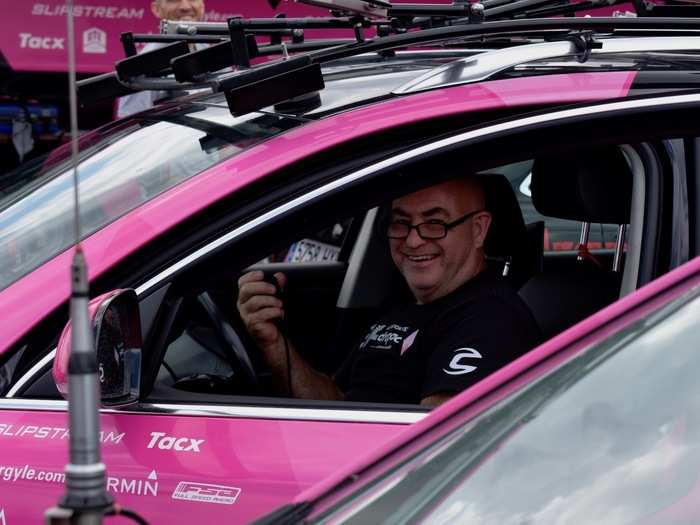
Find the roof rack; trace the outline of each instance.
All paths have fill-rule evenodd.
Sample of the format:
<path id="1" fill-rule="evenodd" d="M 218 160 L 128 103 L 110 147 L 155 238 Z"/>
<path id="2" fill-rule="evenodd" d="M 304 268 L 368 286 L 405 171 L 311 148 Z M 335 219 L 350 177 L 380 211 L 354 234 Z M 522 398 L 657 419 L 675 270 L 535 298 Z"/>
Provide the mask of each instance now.
<path id="1" fill-rule="evenodd" d="M 145 89 L 155 89 L 181 91 L 204 87 L 225 93 L 231 112 L 236 116 L 324 88 L 321 65 L 344 58 L 369 53 L 390 53 L 396 50 L 457 40 L 461 41 L 516 38 L 523 44 L 522 38 L 543 40 L 558 36 L 576 43 L 584 55 L 595 45 L 594 35 L 621 36 L 663 31 L 678 35 L 700 35 L 700 18 L 621 17 L 528 19 L 516 18 L 533 11 L 563 12 L 558 9 L 572 10 L 572 5 L 560 5 L 559 0 L 518 0 L 505 4 L 505 0 L 484 0 L 482 4 L 457 1 L 453 4 L 404 4 L 393 6 L 382 0 L 299 0 L 308 3 L 342 6 L 344 16 L 317 18 L 288 18 L 246 19 L 235 17 L 224 23 L 180 22 L 162 22 L 162 35 L 123 35 L 122 39 L 127 57 L 116 63 L 116 72 L 78 82 L 82 104 Z M 339 39 L 305 40 L 303 31 L 308 28 L 331 29 L 344 28 L 353 30 L 355 38 Z M 152 41 L 165 42 L 177 41 L 151 52 L 134 55 L 136 42 Z M 581 4 L 587 9 L 613 4 L 618 0 L 586 0 Z M 439 26 L 412 32 L 406 28 L 426 23 L 418 14 L 427 14 L 429 23 Z M 259 56 L 282 55 L 279 59 L 251 67 L 251 61 Z M 190 51 L 188 43 L 207 42 L 213 44 L 204 50 Z M 365 39 L 362 31 L 370 26 L 377 29 L 377 38 Z M 514 18 L 500 21 L 482 21 L 492 16 Z M 270 44 L 258 43 L 260 36 L 270 36 Z M 372 17 L 358 14 L 365 8 L 373 13 Z M 401 19 L 397 18 L 396 11 L 406 15 Z M 167 75 L 174 75 L 175 79 L 163 79 Z M 227 67 L 235 70 L 221 73 Z M 581 32 L 591 33 L 585 38 Z M 453 13 L 448 16 L 435 13 Z"/>

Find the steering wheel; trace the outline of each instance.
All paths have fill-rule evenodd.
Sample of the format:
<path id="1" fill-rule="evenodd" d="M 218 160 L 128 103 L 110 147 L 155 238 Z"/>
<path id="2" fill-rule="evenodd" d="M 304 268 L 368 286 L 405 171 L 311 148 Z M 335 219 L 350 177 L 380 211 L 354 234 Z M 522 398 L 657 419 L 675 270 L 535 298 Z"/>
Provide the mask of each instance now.
<path id="1" fill-rule="evenodd" d="M 252 385 L 257 390 L 259 386 L 258 378 L 249 355 L 243 343 L 229 322 L 212 299 L 209 293 L 205 291 L 197 297 L 197 301 L 204 309 L 208 316 L 211 320 L 217 333 L 228 346 L 231 350 L 236 361 Z"/>

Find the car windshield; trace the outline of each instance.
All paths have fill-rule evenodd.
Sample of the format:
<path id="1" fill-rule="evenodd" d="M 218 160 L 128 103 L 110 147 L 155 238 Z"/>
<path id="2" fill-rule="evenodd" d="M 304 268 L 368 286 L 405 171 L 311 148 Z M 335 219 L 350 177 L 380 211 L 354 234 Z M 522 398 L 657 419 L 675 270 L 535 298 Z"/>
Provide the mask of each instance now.
<path id="1" fill-rule="evenodd" d="M 136 117 L 88 134 L 80 138 L 79 171 L 80 217 L 82 236 L 90 235 L 127 212 L 187 179 L 261 141 L 299 124 L 298 120 L 269 115 L 252 114 L 237 118 L 232 117 L 225 105 L 196 103 L 178 109 Z M 43 263 L 71 246 L 73 242 L 73 184 L 69 144 L 60 149 L 21 167 L 0 179 L 0 291 Z"/>
<path id="2" fill-rule="evenodd" d="M 700 515 L 697 504 L 700 487 L 700 392 L 697 323 L 700 318 L 700 293 L 697 289 L 588 349 L 430 446 L 392 470 L 317 520 L 323 523 L 448 524 L 519 524 L 696 523 Z"/>

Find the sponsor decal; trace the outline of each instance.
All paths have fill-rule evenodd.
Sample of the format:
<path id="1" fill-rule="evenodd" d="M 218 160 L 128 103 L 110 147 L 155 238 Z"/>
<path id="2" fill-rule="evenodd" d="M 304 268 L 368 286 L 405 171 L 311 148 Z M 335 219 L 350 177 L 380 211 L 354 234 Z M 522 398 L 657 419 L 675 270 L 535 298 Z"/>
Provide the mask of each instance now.
<path id="1" fill-rule="evenodd" d="M 364 340 L 360 345 L 361 350 L 370 345 L 376 349 L 389 349 L 403 341 L 410 327 L 393 324 L 388 326 L 383 324 L 374 324 L 370 329 Z"/>
<path id="2" fill-rule="evenodd" d="M 463 375 L 472 372 L 477 369 L 477 367 L 461 362 L 466 359 L 479 359 L 483 357 L 476 349 L 470 348 L 461 348 L 454 350 L 455 354 L 447 368 L 442 370 L 447 374 L 452 375 Z"/>
<path id="3" fill-rule="evenodd" d="M 65 440 L 69 438 L 69 430 L 64 427 L 57 427 L 26 425 L 18 425 L 0 423 L 0 438 L 19 437 L 23 438 L 28 437 L 39 439 L 56 440 Z M 100 431 L 100 442 L 104 444 L 119 444 L 125 436 L 124 432 L 120 433 Z"/>
<path id="4" fill-rule="evenodd" d="M 120 19 L 144 19 L 145 8 L 132 8 L 108 6 L 74 5 L 73 10 L 74 18 Z M 68 5 L 52 5 L 44 3 L 34 3 L 32 7 L 31 14 L 35 16 L 65 16 L 68 11 Z"/>
<path id="5" fill-rule="evenodd" d="M 146 478 L 130 478 L 114 476 L 108 476 L 106 479 L 107 490 L 116 494 L 126 494 L 140 496 L 157 496 L 159 488 L 158 476 L 156 471 L 152 470 Z M 20 481 L 36 481 L 50 483 L 65 484 L 65 473 L 38 469 L 26 464 L 22 466 L 4 466 L 0 465 L 0 480 L 13 483 Z"/>
<path id="6" fill-rule="evenodd" d="M 105 54 L 107 51 L 107 36 L 106 32 L 98 28 L 93 28 L 86 29 L 83 33 L 83 52 L 90 54 Z"/>
<path id="7" fill-rule="evenodd" d="M 242 489 L 234 487 L 219 485 L 190 482 L 183 481 L 178 483 L 177 487 L 172 494 L 172 499 L 176 499 L 209 503 L 225 504 L 230 505 L 234 504 Z"/>
<path id="8" fill-rule="evenodd" d="M 157 448 L 163 450 L 173 450 L 187 452 L 200 452 L 200 445 L 204 444 L 204 439 L 196 439 L 185 437 L 179 437 L 170 436 L 162 432 L 150 432 L 151 439 L 147 446 L 148 449 Z"/>
<path id="9" fill-rule="evenodd" d="M 36 469 L 26 464 L 22 466 L 4 466 L 0 465 L 0 479 L 7 482 L 16 482 L 21 480 L 34 481 L 40 481 L 54 483 L 65 483 L 65 474 L 62 472 L 56 472 Z"/>
<path id="10" fill-rule="evenodd" d="M 126 494 L 140 496 L 152 496 L 157 497 L 159 487 L 159 483 L 156 471 L 153 469 L 146 479 L 130 478 L 107 476 L 107 490 L 116 494 Z"/>
<path id="11" fill-rule="evenodd" d="M 400 355 L 402 355 L 412 346 L 419 331 L 417 330 L 416 330 L 407 337 L 403 341 L 400 353 Z"/>
<path id="12" fill-rule="evenodd" d="M 33 33 L 23 32 L 18 34 L 20 41 L 20 48 L 51 50 L 64 50 L 65 38 L 33 35 Z"/>

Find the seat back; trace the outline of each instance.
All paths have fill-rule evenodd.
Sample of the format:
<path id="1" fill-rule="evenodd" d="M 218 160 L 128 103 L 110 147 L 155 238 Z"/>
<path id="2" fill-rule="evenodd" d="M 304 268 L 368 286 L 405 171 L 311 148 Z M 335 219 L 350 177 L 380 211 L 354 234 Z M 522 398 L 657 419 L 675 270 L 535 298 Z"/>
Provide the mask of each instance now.
<path id="1" fill-rule="evenodd" d="M 531 188 L 533 203 L 538 212 L 548 216 L 585 222 L 624 224 L 629 223 L 632 189 L 632 172 L 619 146 L 578 151 L 575 162 L 570 155 L 553 156 L 537 159 L 532 168 Z M 549 338 L 616 300 L 619 295 L 621 275 L 609 269 L 599 267 L 588 260 L 581 260 L 571 269 L 536 274 L 520 290 L 520 295 L 531 310 L 545 338 Z"/>
<path id="2" fill-rule="evenodd" d="M 508 179 L 503 175 L 497 174 L 479 175 L 480 183 L 484 191 L 486 209 L 492 214 L 492 220 L 486 240 L 484 248 L 490 266 L 499 265 L 499 271 L 503 271 L 503 266 L 508 265 L 507 278 L 517 290 L 541 268 L 543 229 L 536 226 L 526 226 L 523 217 L 517 198 Z"/>

